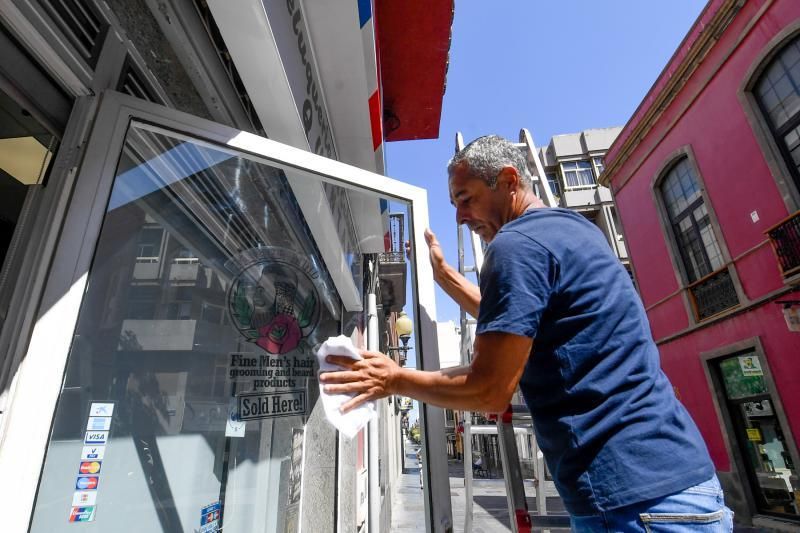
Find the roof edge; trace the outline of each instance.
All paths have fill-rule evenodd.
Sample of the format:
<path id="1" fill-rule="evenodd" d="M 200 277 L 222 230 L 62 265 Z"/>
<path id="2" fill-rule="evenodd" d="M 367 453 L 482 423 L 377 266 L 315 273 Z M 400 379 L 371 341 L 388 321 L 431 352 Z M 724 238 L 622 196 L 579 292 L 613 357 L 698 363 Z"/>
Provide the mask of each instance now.
<path id="1" fill-rule="evenodd" d="M 612 177 L 628 159 L 636 146 L 649 132 L 659 117 L 675 99 L 681 88 L 685 86 L 697 68 L 744 5 L 746 0 L 710 0 L 698 17 L 632 115 L 606 154 L 606 167 L 599 180 L 600 185 L 609 187 Z"/>

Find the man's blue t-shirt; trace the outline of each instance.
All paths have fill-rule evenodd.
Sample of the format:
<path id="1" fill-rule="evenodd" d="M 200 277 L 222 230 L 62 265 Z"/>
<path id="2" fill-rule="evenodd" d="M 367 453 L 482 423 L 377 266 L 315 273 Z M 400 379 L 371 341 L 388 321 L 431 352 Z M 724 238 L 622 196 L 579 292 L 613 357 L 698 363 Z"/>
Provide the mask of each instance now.
<path id="1" fill-rule="evenodd" d="M 488 248 L 480 279 L 481 297 L 477 333 L 502 332 L 533 338 L 534 344 L 519 385 L 533 418 L 537 440 L 559 491 L 569 512 L 578 515 L 592 514 L 671 494 L 710 479 L 715 471 L 699 431 L 682 405 L 676 400 L 671 385 L 662 370 L 643 307 L 627 272 L 612 252 L 602 232 L 581 215 L 565 209 L 543 208 L 530 210 L 502 227 Z"/>

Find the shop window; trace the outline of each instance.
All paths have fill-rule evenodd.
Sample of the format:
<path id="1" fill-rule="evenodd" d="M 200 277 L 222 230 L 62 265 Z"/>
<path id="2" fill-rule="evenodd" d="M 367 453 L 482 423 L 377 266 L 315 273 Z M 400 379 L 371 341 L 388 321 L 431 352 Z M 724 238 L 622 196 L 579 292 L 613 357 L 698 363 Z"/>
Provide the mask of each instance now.
<path id="1" fill-rule="evenodd" d="M 729 271 L 725 264 L 721 248 L 717 240 L 699 183 L 688 157 L 682 157 L 670 167 L 660 182 L 659 195 L 665 209 L 675 246 L 680 258 L 686 283 L 688 287 L 696 319 L 704 320 L 738 304 L 738 296 Z"/>
<path id="2" fill-rule="evenodd" d="M 736 446 L 744 464 L 747 479 L 759 513 L 778 516 L 795 520 L 800 519 L 800 484 L 797 471 L 786 437 L 787 433 L 777 415 L 774 398 L 764 374 L 764 361 L 755 350 L 751 349 L 728 357 L 712 360 L 720 384 L 725 406 L 731 420 L 732 444 Z"/>
<path id="3" fill-rule="evenodd" d="M 325 420 L 319 397 L 315 348 L 328 337 L 343 333 L 356 340 L 363 337 L 364 265 L 384 249 L 384 213 L 398 210 L 410 217 L 409 203 L 331 181 L 326 183 L 310 171 L 236 153 L 232 150 L 133 120 L 127 131 L 107 204 L 80 308 L 37 494 L 31 532 L 61 531 L 72 511 L 91 505 L 97 531 L 196 531 L 203 516 L 216 516 L 228 532 L 267 533 L 307 531 L 332 531 L 335 526 L 336 431 Z M 363 431 L 359 434 L 358 475 L 367 475 Z M 102 447 L 104 460 L 89 457 L 96 445 Z"/>

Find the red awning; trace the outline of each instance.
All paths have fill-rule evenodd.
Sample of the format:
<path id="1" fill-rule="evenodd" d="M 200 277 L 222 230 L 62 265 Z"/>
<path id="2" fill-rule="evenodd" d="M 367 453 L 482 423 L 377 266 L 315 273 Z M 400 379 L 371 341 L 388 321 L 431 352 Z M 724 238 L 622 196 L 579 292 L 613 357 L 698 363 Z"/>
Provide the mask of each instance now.
<path id="1" fill-rule="evenodd" d="M 454 5 L 453 0 L 380 0 L 375 3 L 375 19 L 383 101 L 385 141 L 393 141 L 434 138 L 438 137 L 449 56 Z"/>

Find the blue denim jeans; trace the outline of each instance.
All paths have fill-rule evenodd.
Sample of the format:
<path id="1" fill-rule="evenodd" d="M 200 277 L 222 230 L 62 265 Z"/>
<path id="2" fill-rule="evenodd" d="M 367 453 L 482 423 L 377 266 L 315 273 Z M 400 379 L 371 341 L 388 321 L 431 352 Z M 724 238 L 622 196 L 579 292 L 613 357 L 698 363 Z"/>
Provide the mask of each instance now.
<path id="1" fill-rule="evenodd" d="M 602 532 L 613 533 L 634 532 L 671 533 L 690 532 L 731 533 L 733 528 L 733 513 L 725 506 L 723 493 L 718 480 L 715 476 L 708 481 L 673 494 L 664 497 L 642 502 L 594 515 L 571 517 L 572 531 L 577 533 Z"/>

